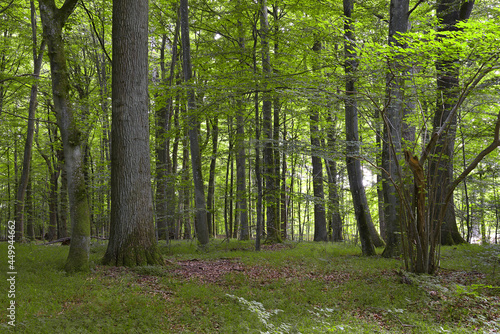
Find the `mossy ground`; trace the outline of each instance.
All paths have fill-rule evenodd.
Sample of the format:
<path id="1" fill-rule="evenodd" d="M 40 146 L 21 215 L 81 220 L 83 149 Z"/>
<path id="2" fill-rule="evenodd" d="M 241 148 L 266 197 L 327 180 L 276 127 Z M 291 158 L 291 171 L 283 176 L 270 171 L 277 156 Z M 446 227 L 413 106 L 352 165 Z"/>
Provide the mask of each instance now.
<path id="1" fill-rule="evenodd" d="M 10 327 L 5 312 L 9 302 L 6 279 L 2 279 L 4 293 L 0 294 L 0 302 L 4 310 L 0 323 L 0 332 L 37 333 L 360 333 L 446 333 L 500 332 L 500 248 L 496 246 L 472 246 L 446 247 L 442 249 L 441 271 L 435 276 L 417 276 L 403 272 L 401 260 L 361 256 L 359 248 L 345 244 L 319 243 L 287 243 L 276 245 L 264 245 L 261 252 L 253 252 L 253 241 L 225 243 L 214 239 L 206 250 L 200 251 L 196 242 L 180 241 L 158 246 L 165 259 L 165 265 L 124 268 L 98 265 L 106 249 L 105 242 L 93 242 L 91 249 L 92 272 L 69 275 L 63 270 L 69 247 L 55 245 L 45 246 L 32 244 L 16 245 L 16 328 Z M 7 243 L 0 243 L 0 253 L 7 259 Z M 6 261 L 2 261 L 1 271 L 7 276 Z"/>

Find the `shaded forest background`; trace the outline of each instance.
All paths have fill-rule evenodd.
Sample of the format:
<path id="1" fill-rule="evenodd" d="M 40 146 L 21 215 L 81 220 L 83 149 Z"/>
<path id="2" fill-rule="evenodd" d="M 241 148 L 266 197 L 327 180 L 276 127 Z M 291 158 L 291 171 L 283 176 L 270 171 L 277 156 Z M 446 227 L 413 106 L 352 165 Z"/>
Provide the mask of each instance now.
<path id="1" fill-rule="evenodd" d="M 270 242 L 289 240 L 341 241 L 362 242 L 364 253 L 370 252 L 363 239 L 394 254 L 391 248 L 399 249 L 401 235 L 411 234 L 409 224 L 417 224 L 419 215 L 436 215 L 444 201 L 439 195 L 455 186 L 439 235 L 442 244 L 467 242 L 498 243 L 500 214 L 498 132 L 499 4 L 495 1 L 359 1 L 189 1 L 189 36 L 181 35 L 183 23 L 178 1 L 149 1 L 148 69 L 149 101 L 148 109 L 151 179 L 156 239 L 161 240 L 196 238 L 200 221 L 204 220 L 210 237 L 249 239 L 259 237 Z M 16 220 L 18 240 L 41 238 L 53 240 L 69 236 L 71 223 L 63 145 L 55 109 L 47 50 L 36 1 L 0 1 L 0 134 L 0 218 L 2 237 L 7 238 L 7 221 Z M 64 24 L 63 39 L 69 78 L 69 98 L 78 130 L 92 237 L 108 238 L 110 234 L 111 196 L 112 46 L 111 1 L 80 1 Z M 418 175 L 409 163 L 420 155 L 430 157 L 420 165 L 427 169 L 425 211 L 418 211 Z M 193 138 L 195 134 L 199 147 L 201 185 L 193 182 Z M 440 130 L 444 133 L 434 144 L 439 150 L 427 150 Z M 193 75 L 188 77 L 183 68 L 189 58 Z M 202 188 L 205 207 L 194 196 Z"/>

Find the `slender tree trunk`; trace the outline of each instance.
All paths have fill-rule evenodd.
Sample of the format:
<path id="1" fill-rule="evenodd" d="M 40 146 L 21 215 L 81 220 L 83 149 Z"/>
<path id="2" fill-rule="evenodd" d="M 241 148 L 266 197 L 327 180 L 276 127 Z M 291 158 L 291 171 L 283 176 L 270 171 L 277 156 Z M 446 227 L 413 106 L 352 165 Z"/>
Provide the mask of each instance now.
<path id="1" fill-rule="evenodd" d="M 207 212 L 208 210 L 207 218 L 207 222 L 210 235 L 215 236 L 215 178 L 218 144 L 219 137 L 218 136 L 219 132 L 218 123 L 218 119 L 216 116 L 212 121 L 212 153 L 209 171 L 209 178 L 207 200 Z"/>
<path id="2" fill-rule="evenodd" d="M 240 229 L 239 240 L 249 240 L 249 231 L 248 214 L 246 194 L 246 173 L 245 169 L 246 165 L 246 157 L 244 139 L 245 139 L 244 124 L 244 119 L 243 112 L 244 110 L 242 101 L 240 101 L 238 114 L 236 118 L 236 145 L 237 155 L 236 159 L 237 187 L 236 197 L 237 205 L 237 214 L 239 215 Z"/>
<path id="3" fill-rule="evenodd" d="M 169 192 L 173 182 L 171 161 L 170 154 L 170 134 L 172 118 L 174 111 L 173 104 L 173 100 L 170 95 L 166 104 L 159 109 L 157 113 L 156 144 L 156 153 L 157 157 L 156 166 L 157 187 L 156 196 L 157 223 L 158 235 L 159 239 L 168 241 L 169 237 L 169 218 L 175 210 L 175 202 Z M 167 71 L 165 67 L 165 50 L 167 35 L 162 35 L 162 45 L 160 53 L 161 81 L 171 87 L 173 83 L 175 69 L 178 57 L 177 49 L 178 39 L 180 28 L 180 17 L 178 14 L 176 22 L 173 41 L 171 46 L 172 50 L 171 60 L 169 74 L 167 79 Z"/>
<path id="4" fill-rule="evenodd" d="M 372 224 L 370 212 L 362 182 L 362 174 L 360 161 L 358 160 L 359 152 L 358 122 L 355 80 L 355 73 L 357 66 L 356 54 L 354 42 L 354 28 L 351 17 L 353 6 L 353 0 L 343 0 L 345 20 L 344 26 L 345 32 L 345 55 L 346 89 L 347 95 L 345 101 L 346 134 L 347 156 L 347 168 L 350 186 L 358 229 L 360 237 L 363 255 L 375 255 L 375 250 L 368 224 Z"/>
<path id="5" fill-rule="evenodd" d="M 267 237 L 266 241 L 271 242 L 281 242 L 281 236 L 279 222 L 279 218 L 277 212 L 277 205 L 275 173 L 276 169 L 275 164 L 273 145 L 272 108 L 272 98 L 271 94 L 268 90 L 268 83 L 265 81 L 263 89 L 262 116 L 263 120 L 262 125 L 262 130 L 264 135 L 263 164 L 263 171 L 265 179 L 265 193 L 267 224 Z M 270 62 L 269 39 L 269 30 L 268 15 L 267 0 L 261 0 L 260 7 L 260 31 L 262 51 L 262 67 L 264 80 L 270 80 L 272 73 Z"/>
<path id="6" fill-rule="evenodd" d="M 329 202 L 328 202 L 330 226 L 332 231 L 331 236 L 331 241 L 343 241 L 343 225 L 342 218 L 340 214 L 340 202 L 338 188 L 338 174 L 336 161 L 333 159 L 325 159 L 325 163 L 327 167 L 328 181 Z M 328 134 L 328 148 L 329 152 L 336 152 L 336 136 L 334 115 L 330 115 Z"/>
<path id="7" fill-rule="evenodd" d="M 34 1 L 30 1 L 31 15 L 32 40 L 33 44 L 33 61 L 34 67 L 33 76 L 36 80 L 31 89 L 28 116 L 28 124 L 25 143 L 23 160 L 22 171 L 18 186 L 16 200 L 16 212 L 15 229 L 16 233 L 15 238 L 18 241 L 23 241 L 24 237 L 24 201 L 28 184 L 31 161 L 33 141 L 35 122 L 35 114 L 37 105 L 38 83 L 43 57 L 45 46 L 45 40 L 41 43 L 39 51 L 37 48 L 37 31 L 36 13 Z"/>
<path id="8" fill-rule="evenodd" d="M 111 136 L 112 140 L 111 159 L 111 227 L 109 243 L 103 259 L 104 264 L 122 266 L 130 266 L 163 263 L 157 245 L 154 228 L 152 198 L 150 159 L 148 107 L 148 0 L 114 0 L 113 5 L 113 49 L 112 92 L 112 121 Z"/>
<path id="9" fill-rule="evenodd" d="M 310 111 L 310 135 L 312 158 L 313 185 L 314 203 L 314 241 L 328 241 L 328 234 L 326 226 L 326 213 L 324 200 L 323 173 L 323 165 L 321 157 L 319 155 L 321 147 L 319 128 L 318 124 L 320 119 L 320 113 L 318 107 L 313 104 Z M 312 48 L 319 57 L 322 46 L 320 41 L 316 40 Z M 313 70 L 317 71 L 319 66 L 316 61 L 313 66 Z"/>
<path id="10" fill-rule="evenodd" d="M 260 122 L 258 94 L 256 92 L 254 96 L 255 120 L 255 127 L 256 131 L 255 136 L 256 140 L 255 149 L 255 170 L 257 189 L 256 217 L 256 231 L 255 250 L 260 251 L 262 231 L 263 229 L 263 193 L 262 178 L 260 156 L 260 150 L 259 146 L 260 140 Z"/>
<path id="11" fill-rule="evenodd" d="M 196 217 L 195 221 L 197 237 L 202 247 L 209 243 L 209 234 L 207 222 L 207 214 L 203 179 L 202 174 L 201 155 L 200 151 L 198 130 L 199 126 L 199 122 L 196 107 L 194 88 L 190 87 L 188 90 L 188 103 L 187 112 L 189 116 L 188 132 L 190 144 L 192 167 L 194 187 L 195 197 Z M 183 56 L 183 67 L 184 81 L 189 85 L 191 85 L 192 74 L 190 48 L 189 25 L 188 0 L 180 0 L 181 32 L 181 37 Z"/>
<path id="12" fill-rule="evenodd" d="M 466 214 L 465 218 L 466 222 L 467 232 L 466 242 L 468 243 L 471 241 L 472 231 L 471 223 L 470 210 L 470 203 L 468 191 L 468 185 L 467 178 L 464 178 L 463 182 L 464 188 L 464 192 L 463 197 L 465 198 Z M 463 133 L 461 133 L 462 155 L 463 168 L 466 169 L 467 165 L 467 163 L 465 153 L 465 139 Z M 462 129 L 462 127 L 459 128 Z"/>
<path id="13" fill-rule="evenodd" d="M 242 96 L 237 99 L 236 131 L 236 150 L 237 190 L 236 194 L 237 208 L 241 228 L 240 229 L 239 240 L 246 240 L 250 239 L 247 197 L 246 172 L 246 165 L 245 130 L 245 107 Z M 245 52 L 245 44 L 244 31 L 242 23 L 238 21 L 239 36 L 238 41 L 239 49 L 243 55 Z M 243 62 L 239 65 L 243 68 L 245 66 Z M 242 5 L 242 4 L 239 0 L 238 7 Z"/>

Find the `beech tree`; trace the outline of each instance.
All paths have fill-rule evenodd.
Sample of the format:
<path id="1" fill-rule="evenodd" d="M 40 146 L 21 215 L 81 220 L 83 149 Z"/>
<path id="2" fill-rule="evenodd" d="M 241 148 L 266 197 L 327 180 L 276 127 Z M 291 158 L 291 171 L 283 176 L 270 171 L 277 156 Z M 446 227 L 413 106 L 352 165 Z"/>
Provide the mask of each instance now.
<path id="1" fill-rule="evenodd" d="M 355 74 L 358 63 L 356 57 L 354 27 L 352 20 L 352 14 L 354 2 L 351 0 L 343 0 L 345 20 L 344 26 L 345 42 L 344 41 L 345 48 L 346 96 L 345 104 L 347 160 L 347 167 L 349 178 L 350 189 L 352 195 L 356 219 L 361 241 L 363 255 L 375 255 L 375 250 L 372 237 L 370 234 L 369 225 L 372 224 L 370 212 L 362 182 L 362 174 L 359 157 L 358 114 L 356 96 L 356 85 Z"/>
<path id="2" fill-rule="evenodd" d="M 405 129 L 406 125 L 405 115 L 411 112 L 411 104 L 405 94 L 405 82 L 407 75 L 408 67 L 402 60 L 395 57 L 388 64 L 387 82 L 386 86 L 387 94 L 386 106 L 382 113 L 384 127 L 382 155 L 382 167 L 387 173 L 382 173 L 383 181 L 382 187 L 384 202 L 384 215 L 386 242 L 386 246 L 384 250 L 384 256 L 394 256 L 400 254 L 400 221 L 404 219 L 402 215 L 401 204 L 394 185 L 389 178 L 394 177 L 399 179 L 403 178 L 403 171 L 399 163 L 402 158 L 402 148 L 406 143 L 414 140 Z M 398 40 L 399 36 L 407 31 L 409 22 L 409 0 L 392 0 L 390 4 L 388 43 L 394 47 L 404 47 Z"/>
<path id="3" fill-rule="evenodd" d="M 206 204 L 203 179 L 202 173 L 201 158 L 198 133 L 199 121 L 196 108 L 195 94 L 193 86 L 187 89 L 187 96 L 188 128 L 190 150 L 195 197 L 196 215 L 196 231 L 198 239 L 203 246 L 209 243 L 209 234 L 207 220 Z M 183 56 L 183 74 L 185 83 L 189 86 L 192 82 L 191 53 L 190 48 L 189 25 L 189 9 L 187 0 L 181 0 L 180 5 L 181 31 L 181 36 Z"/>
<path id="4" fill-rule="evenodd" d="M 39 4 L 44 36 L 47 42 L 51 73 L 53 101 L 63 145 L 65 165 L 67 176 L 71 223 L 71 242 L 69 255 L 65 267 L 67 271 L 89 270 L 90 224 L 90 214 L 83 168 L 83 155 L 82 146 L 84 140 L 77 114 L 70 101 L 69 90 L 69 80 L 63 36 L 63 27 L 77 4 L 78 0 L 66 0 L 62 6 L 58 8 L 54 0 L 40 0 Z"/>

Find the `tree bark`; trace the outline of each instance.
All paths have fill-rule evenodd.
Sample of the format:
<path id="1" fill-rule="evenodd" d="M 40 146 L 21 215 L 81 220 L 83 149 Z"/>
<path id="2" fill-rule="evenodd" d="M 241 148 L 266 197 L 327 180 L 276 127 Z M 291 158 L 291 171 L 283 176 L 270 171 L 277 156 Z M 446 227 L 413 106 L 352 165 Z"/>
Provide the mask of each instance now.
<path id="1" fill-rule="evenodd" d="M 69 81 L 62 30 L 65 23 L 77 4 L 77 0 L 66 0 L 61 7 L 57 8 L 54 0 L 39 0 L 39 5 L 44 35 L 47 41 L 51 72 L 52 86 L 52 92 L 57 119 L 62 138 L 65 160 L 65 166 L 68 178 L 68 191 L 72 226 L 71 231 L 72 240 L 65 268 L 68 272 L 77 271 L 85 271 L 89 269 L 90 225 L 90 211 L 87 196 L 87 190 L 84 177 L 82 145 L 84 141 L 83 135 L 80 130 L 76 116 L 71 106 L 69 95 Z"/>
<path id="2" fill-rule="evenodd" d="M 148 0 L 114 0 L 113 5 L 113 40 L 112 85 L 111 170 L 111 227 L 109 243 L 103 259 L 104 264 L 120 266 L 151 265 L 163 263 L 158 249 L 154 228 L 151 183 L 148 108 Z"/>

